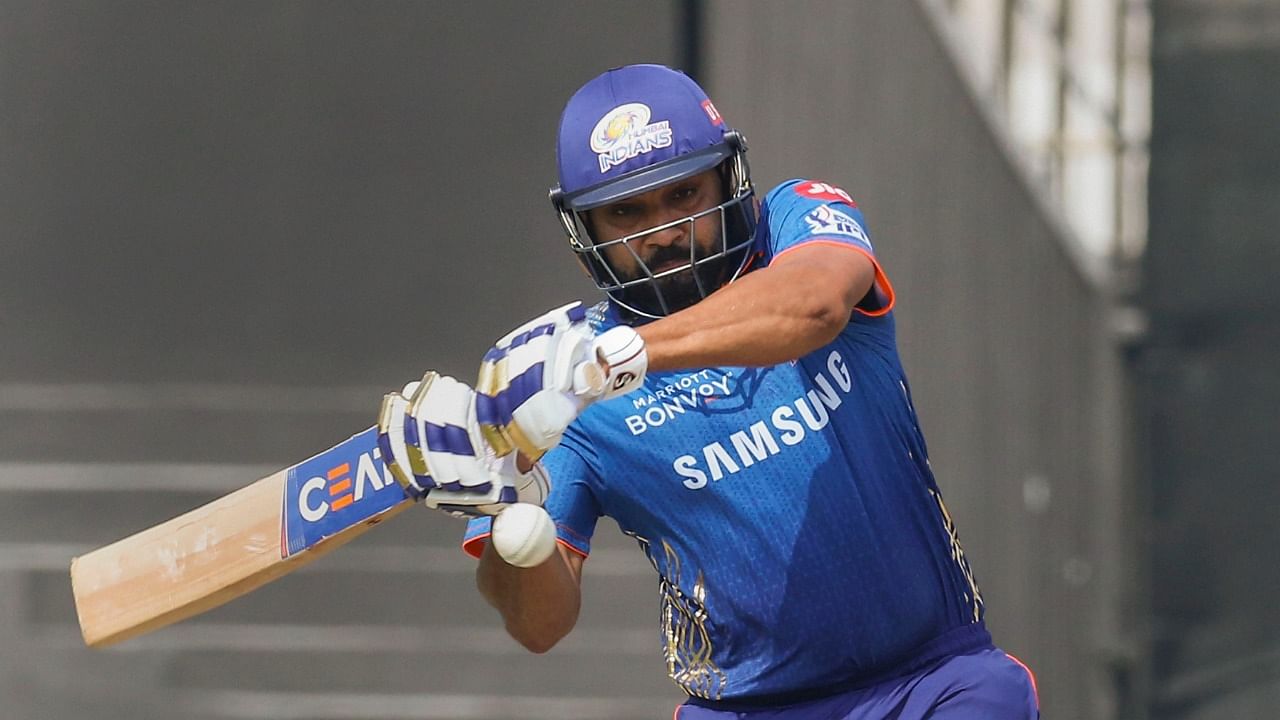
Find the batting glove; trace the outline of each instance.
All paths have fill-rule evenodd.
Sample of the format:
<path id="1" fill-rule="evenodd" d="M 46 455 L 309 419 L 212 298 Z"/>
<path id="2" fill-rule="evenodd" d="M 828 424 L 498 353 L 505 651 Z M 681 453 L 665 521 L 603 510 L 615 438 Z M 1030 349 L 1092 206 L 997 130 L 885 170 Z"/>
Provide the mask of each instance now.
<path id="1" fill-rule="evenodd" d="M 476 411 L 482 436 L 500 457 L 517 451 L 534 461 L 559 442 L 563 433 L 583 409 L 595 401 L 622 395 L 641 386 L 647 369 L 647 355 L 642 338 L 630 327 L 618 326 L 598 335 L 591 330 L 582 304 L 575 302 L 547 313 L 517 328 L 500 340 L 485 354 L 477 383 Z"/>
<path id="2" fill-rule="evenodd" d="M 545 501 L 549 488 L 548 476 L 536 462 L 526 474 L 518 471 L 515 455 L 500 457 L 482 438 L 476 418 L 476 392 L 453 377 L 428 372 L 421 382 L 409 383 L 401 393 L 385 395 L 378 423 L 378 445 L 389 470 L 409 495 L 433 508 L 457 515 L 472 516 L 497 514 L 510 504 L 524 502 L 540 505 Z"/>

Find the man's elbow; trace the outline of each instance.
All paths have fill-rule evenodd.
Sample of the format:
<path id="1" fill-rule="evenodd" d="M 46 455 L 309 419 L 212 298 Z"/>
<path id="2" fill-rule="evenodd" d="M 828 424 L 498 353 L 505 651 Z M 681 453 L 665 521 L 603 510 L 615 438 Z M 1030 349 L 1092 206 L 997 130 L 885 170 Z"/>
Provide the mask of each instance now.
<path id="1" fill-rule="evenodd" d="M 567 560 L 563 551 L 557 556 L 561 561 L 548 561 L 534 568 L 522 569 L 512 567 L 501 560 L 490 546 L 486 546 L 476 573 L 477 588 L 488 603 L 499 611 L 507 633 L 530 652 L 540 654 L 547 652 L 572 630 L 577 621 L 581 603 L 580 591 L 577 581 L 580 565 Z"/>
<path id="2" fill-rule="evenodd" d="M 525 649 L 534 654 L 543 654 L 551 650 L 559 641 L 563 637 L 549 636 L 522 636 L 513 634 L 513 636 Z"/>
<path id="3" fill-rule="evenodd" d="M 870 290 L 874 281 L 875 268 L 871 260 L 861 253 L 817 247 L 814 257 L 806 256 L 801 265 L 799 259 L 791 260 L 805 272 L 793 291 L 796 304 L 793 318 L 804 326 L 803 334 L 813 350 L 834 340 L 848 325 L 857 305 Z"/>
<path id="4" fill-rule="evenodd" d="M 814 296 L 804 309 L 802 316 L 811 340 L 810 344 L 816 349 L 833 341 L 848 324 L 853 310 L 842 296 Z"/>
<path id="5" fill-rule="evenodd" d="M 565 618 L 559 618 L 549 622 L 543 622 L 518 626 L 510 622 L 506 623 L 506 630 L 518 643 L 531 653 L 538 654 L 543 654 L 551 650 L 562 639 L 568 634 L 574 625 L 576 617 L 571 619 Z"/>

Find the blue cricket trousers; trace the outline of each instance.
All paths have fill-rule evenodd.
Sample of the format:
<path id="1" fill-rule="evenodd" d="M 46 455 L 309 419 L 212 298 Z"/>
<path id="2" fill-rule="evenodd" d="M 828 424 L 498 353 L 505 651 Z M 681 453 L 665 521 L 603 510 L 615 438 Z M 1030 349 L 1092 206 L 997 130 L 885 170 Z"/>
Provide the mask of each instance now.
<path id="1" fill-rule="evenodd" d="M 746 711 L 719 710 L 692 704 L 683 704 L 676 709 L 673 720 L 1034 720 L 1040 717 L 1035 680 L 1029 669 L 1017 659 L 996 648 L 987 648 L 948 658 L 913 674 L 827 697 L 786 706 Z"/>

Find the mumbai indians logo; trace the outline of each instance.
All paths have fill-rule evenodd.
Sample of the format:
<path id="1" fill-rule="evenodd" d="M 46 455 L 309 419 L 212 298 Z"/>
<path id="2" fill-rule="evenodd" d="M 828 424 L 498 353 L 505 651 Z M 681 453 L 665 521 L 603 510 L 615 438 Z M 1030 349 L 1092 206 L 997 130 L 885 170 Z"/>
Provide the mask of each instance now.
<path id="1" fill-rule="evenodd" d="M 590 148 L 598 154 L 600 172 L 604 172 L 630 159 L 658 148 L 665 148 L 672 144 L 673 134 L 666 120 L 650 124 L 651 109 L 643 103 L 628 103 L 615 108 L 604 115 L 592 130 L 590 141 Z"/>

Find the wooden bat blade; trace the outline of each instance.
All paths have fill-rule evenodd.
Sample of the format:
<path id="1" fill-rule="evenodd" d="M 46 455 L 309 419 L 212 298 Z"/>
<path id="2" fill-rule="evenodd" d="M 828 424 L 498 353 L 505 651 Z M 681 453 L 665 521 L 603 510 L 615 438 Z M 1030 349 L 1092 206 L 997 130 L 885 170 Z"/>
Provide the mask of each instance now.
<path id="1" fill-rule="evenodd" d="M 87 646 L 101 647 L 128 639 L 212 609 L 292 571 L 359 536 L 375 524 L 413 505 L 385 468 L 376 445 L 376 428 L 371 428 L 315 456 L 168 521 L 72 560 L 71 577 L 79 623 Z"/>

